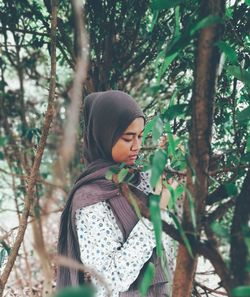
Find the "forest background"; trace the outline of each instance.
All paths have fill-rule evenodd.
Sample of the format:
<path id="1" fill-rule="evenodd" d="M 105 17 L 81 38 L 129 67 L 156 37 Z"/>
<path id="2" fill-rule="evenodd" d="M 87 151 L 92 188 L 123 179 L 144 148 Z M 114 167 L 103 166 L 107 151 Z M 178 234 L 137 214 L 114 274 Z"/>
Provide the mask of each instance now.
<path id="1" fill-rule="evenodd" d="M 173 286 L 173 296 L 250 296 L 250 182 L 249 163 L 250 145 L 249 128 L 250 110 L 249 101 L 250 79 L 249 33 L 250 27 L 250 1 L 233 1 L 211 0 L 204 1 L 122 0 L 51 1 L 47 0 L 1 0 L 0 5 L 0 69 L 1 73 L 0 90 L 0 187 L 1 218 L 0 257 L 1 276 L 0 283 L 0 296 L 48 296 L 53 292 L 56 257 L 55 253 L 58 219 L 68 192 L 74 180 L 84 167 L 82 160 L 83 99 L 89 92 L 113 89 L 119 89 L 130 93 L 142 107 L 147 117 L 147 123 L 143 137 L 144 145 L 140 161 L 143 166 L 152 170 L 151 186 L 155 185 L 164 171 L 168 178 L 183 180 L 175 190 L 166 184 L 171 194 L 169 209 L 173 214 L 173 224 L 161 224 L 159 217 L 158 195 L 150 198 L 150 212 L 156 233 L 158 253 L 160 254 L 160 235 L 162 228 L 180 244 Z M 209 273 L 218 275 L 220 280 L 215 289 L 197 280 L 197 259 L 201 256 L 208 260 L 214 269 Z M 181 195 L 185 195 L 184 211 L 181 223 L 175 215 L 176 202 Z M 140 289 L 143 296 L 151 280 L 153 268 L 149 267 Z M 164 149 L 157 149 L 158 139 L 165 132 L 169 141 Z M 64 292 L 61 296 L 80 296 L 78 291 Z M 118 175 L 121 184 L 127 172 L 124 168 Z M 9 218 L 16 217 L 16 226 L 12 226 Z M 85 295 L 92 296 L 87 287 Z"/>

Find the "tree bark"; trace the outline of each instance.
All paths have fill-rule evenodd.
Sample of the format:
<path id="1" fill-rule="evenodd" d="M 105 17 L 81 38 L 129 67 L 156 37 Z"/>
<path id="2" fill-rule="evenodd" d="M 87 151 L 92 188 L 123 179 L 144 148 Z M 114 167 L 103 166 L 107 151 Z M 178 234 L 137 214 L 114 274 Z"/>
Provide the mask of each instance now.
<path id="1" fill-rule="evenodd" d="M 183 227 L 191 243 L 200 237 L 201 227 L 201 220 L 205 210 L 205 204 L 208 193 L 208 174 L 211 136 L 213 117 L 214 98 L 217 76 L 217 69 L 220 57 L 218 49 L 213 45 L 221 37 L 221 25 L 215 24 L 201 30 L 198 39 L 197 52 L 196 56 L 195 77 L 192 101 L 192 122 L 189 139 L 189 149 L 190 153 L 189 160 L 189 166 L 187 172 L 187 188 L 193 198 L 195 206 L 196 222 L 196 227 L 193 226 L 189 204 L 187 197 L 185 200 L 183 218 Z M 173 297 L 186 297 L 191 295 L 193 284 L 194 275 L 196 270 L 198 256 L 193 250 L 193 258 L 188 252 L 185 246 L 181 244 L 178 251 L 176 271 L 174 276 L 173 289 Z M 224 13 L 225 0 L 210 0 L 204 1 L 201 5 L 201 11 L 207 12 L 207 15 L 215 15 L 220 16 Z"/>

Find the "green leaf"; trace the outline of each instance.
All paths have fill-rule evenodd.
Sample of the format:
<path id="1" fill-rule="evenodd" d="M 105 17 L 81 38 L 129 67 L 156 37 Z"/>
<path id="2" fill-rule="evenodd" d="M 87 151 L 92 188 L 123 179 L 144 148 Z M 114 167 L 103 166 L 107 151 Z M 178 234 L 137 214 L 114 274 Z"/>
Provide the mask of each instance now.
<path id="1" fill-rule="evenodd" d="M 171 131 L 170 123 L 167 121 L 165 125 L 165 131 L 167 132 L 168 140 L 168 154 L 171 156 L 175 156 L 175 151 L 176 145 L 173 135 Z"/>
<path id="2" fill-rule="evenodd" d="M 210 15 L 204 18 L 200 21 L 192 26 L 192 27 L 190 31 L 190 35 L 194 35 L 198 30 L 208 27 L 215 24 L 221 23 L 224 20 L 218 16 L 212 15 Z"/>
<path id="3" fill-rule="evenodd" d="M 250 286 L 241 286 L 234 288 L 232 291 L 232 296 L 237 297 L 249 297 L 250 295 Z"/>
<path id="4" fill-rule="evenodd" d="M 250 6 L 250 0 L 245 0 L 245 4 L 249 6 Z"/>
<path id="5" fill-rule="evenodd" d="M 216 44 L 222 52 L 226 53 L 225 54 L 228 58 L 232 64 L 236 64 L 237 62 L 237 55 L 235 51 L 230 45 L 225 42 L 221 41 L 217 42 Z"/>
<path id="6" fill-rule="evenodd" d="M 110 170 L 108 170 L 105 175 L 105 178 L 108 180 L 112 180 L 113 174 L 114 173 Z"/>
<path id="7" fill-rule="evenodd" d="M 173 220 L 182 238 L 184 242 L 184 244 L 190 256 L 193 258 L 193 254 L 191 246 L 187 237 L 177 217 L 172 213 L 171 212 L 171 216 L 173 217 Z"/>
<path id="8" fill-rule="evenodd" d="M 193 198 L 192 198 L 191 194 L 187 188 L 185 189 L 186 193 L 186 196 L 188 200 L 189 207 L 191 216 L 192 224 L 194 228 L 195 230 L 197 226 L 196 221 L 195 207 Z"/>
<path id="9" fill-rule="evenodd" d="M 150 217 L 154 227 L 154 231 L 156 243 L 156 252 L 159 257 L 161 257 L 163 253 L 161 237 L 162 233 L 162 225 L 160 208 L 159 203 L 160 205 L 160 196 L 158 195 L 150 195 L 149 205 L 150 213 Z"/>
<path id="10" fill-rule="evenodd" d="M 214 221 L 213 223 L 212 221 L 211 228 L 215 234 L 219 237 L 224 238 L 229 238 L 230 235 L 229 234 L 225 227 L 223 226 L 219 223 Z"/>
<path id="11" fill-rule="evenodd" d="M 247 107 L 243 110 L 237 113 L 237 120 L 240 122 L 242 122 L 250 120 L 250 106 Z"/>
<path id="12" fill-rule="evenodd" d="M 247 141 L 247 152 L 250 152 L 250 136 L 248 136 Z"/>
<path id="13" fill-rule="evenodd" d="M 0 151 L 0 160 L 4 160 L 4 153 Z"/>
<path id="14" fill-rule="evenodd" d="M 143 133 L 142 144 L 144 144 L 145 140 L 150 132 L 151 132 L 154 125 L 156 121 L 157 117 L 154 117 L 154 118 L 150 120 L 150 121 L 146 123 Z"/>
<path id="15" fill-rule="evenodd" d="M 236 185 L 235 184 L 231 182 L 232 183 L 229 183 L 225 184 L 225 187 L 227 192 L 229 196 L 236 196 L 238 194 L 238 190 Z"/>
<path id="16" fill-rule="evenodd" d="M 178 56 L 179 52 L 175 52 L 175 53 L 167 55 L 165 58 L 163 63 L 159 71 L 158 77 L 157 78 L 158 82 L 160 81 L 162 77 L 165 73 L 169 66 L 175 59 Z"/>
<path id="17" fill-rule="evenodd" d="M 239 66 L 228 66 L 227 68 L 228 72 L 239 80 L 243 82 L 246 86 L 250 87 L 250 72 L 244 69 L 243 69 Z"/>
<path id="18" fill-rule="evenodd" d="M 0 269 L 2 267 L 6 258 L 7 254 L 6 250 L 5 249 L 1 249 L 0 254 Z"/>
<path id="19" fill-rule="evenodd" d="M 156 116 L 156 119 L 152 129 L 152 133 L 153 141 L 156 142 L 158 141 L 163 132 L 163 123 L 162 119 L 158 116 L 157 118 Z"/>
<path id="20" fill-rule="evenodd" d="M 180 117 L 185 114 L 186 110 L 187 110 L 188 104 L 178 104 L 170 106 L 166 110 L 163 115 L 165 119 L 171 120 L 175 119 L 177 117 L 181 118 Z"/>
<path id="21" fill-rule="evenodd" d="M 158 149 L 154 154 L 152 164 L 152 172 L 151 176 L 150 183 L 153 188 L 155 187 L 158 181 L 164 170 L 167 160 L 167 154 L 164 150 L 160 149 Z"/>
<path id="22" fill-rule="evenodd" d="M 118 181 L 119 183 L 123 182 L 127 175 L 129 171 L 129 169 L 127 168 L 122 168 L 118 174 L 117 179 L 118 177 Z"/>
<path id="23" fill-rule="evenodd" d="M 147 266 L 146 270 L 143 276 L 142 282 L 141 282 L 139 290 L 142 297 L 147 295 L 147 292 L 150 286 L 151 285 L 154 278 L 155 272 L 155 268 L 153 263 L 151 262 L 149 262 Z"/>
<path id="24" fill-rule="evenodd" d="M 1 136 L 0 139 L 0 146 L 4 147 L 4 146 L 8 144 L 8 137 L 5 137 Z"/>
<path id="25" fill-rule="evenodd" d="M 95 290 L 92 286 L 88 286 L 84 285 L 86 286 L 72 287 L 67 287 L 58 292 L 55 296 L 56 297 L 90 297 L 94 297 L 95 295 Z"/>
<path id="26" fill-rule="evenodd" d="M 181 3 L 185 1 L 183 0 L 152 0 L 151 4 L 151 8 L 152 10 L 156 10 L 169 9 L 175 7 Z"/>

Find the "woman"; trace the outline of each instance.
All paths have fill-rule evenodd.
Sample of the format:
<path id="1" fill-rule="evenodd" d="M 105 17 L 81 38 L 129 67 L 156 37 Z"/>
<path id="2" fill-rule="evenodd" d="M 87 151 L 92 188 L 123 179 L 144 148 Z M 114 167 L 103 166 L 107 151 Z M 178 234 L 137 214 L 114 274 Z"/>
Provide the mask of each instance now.
<path id="1" fill-rule="evenodd" d="M 85 132 L 84 141 L 84 153 L 86 169 L 77 180 L 70 194 L 61 218 L 58 248 L 59 254 L 64 255 L 90 266 L 103 275 L 112 292 L 112 297 L 125 296 L 139 296 L 138 287 L 148 262 L 153 262 L 156 268 L 156 272 L 152 285 L 149 290 L 147 296 L 167 296 L 168 285 L 161 266 L 155 252 L 155 243 L 152 225 L 146 218 L 139 220 L 133 208 L 119 190 L 118 186 L 112 181 L 106 180 L 105 175 L 109 169 L 124 163 L 129 167 L 133 166 L 140 150 L 145 120 L 143 113 L 134 100 L 124 92 L 118 91 L 107 91 L 94 93 L 86 97 L 84 109 Z M 131 190 L 141 204 L 147 206 L 147 195 L 150 191 L 147 174 L 134 171 Z M 69 285 L 73 286 L 83 283 L 83 275 L 79 271 L 65 267 L 59 267 L 57 287 L 61 288 Z M 107 296 L 105 290 L 92 274 L 91 279 L 97 287 L 97 297 Z M 166 208 L 166 201 L 162 198 L 161 207 Z"/>

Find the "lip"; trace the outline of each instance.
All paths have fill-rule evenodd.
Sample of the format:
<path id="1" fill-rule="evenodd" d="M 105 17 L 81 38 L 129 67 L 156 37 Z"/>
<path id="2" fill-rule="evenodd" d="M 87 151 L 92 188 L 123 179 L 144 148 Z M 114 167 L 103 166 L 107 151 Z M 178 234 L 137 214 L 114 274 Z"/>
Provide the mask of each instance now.
<path id="1" fill-rule="evenodd" d="M 128 157 L 131 159 L 132 160 L 136 160 L 138 155 L 132 155 Z"/>

